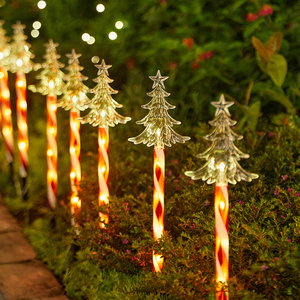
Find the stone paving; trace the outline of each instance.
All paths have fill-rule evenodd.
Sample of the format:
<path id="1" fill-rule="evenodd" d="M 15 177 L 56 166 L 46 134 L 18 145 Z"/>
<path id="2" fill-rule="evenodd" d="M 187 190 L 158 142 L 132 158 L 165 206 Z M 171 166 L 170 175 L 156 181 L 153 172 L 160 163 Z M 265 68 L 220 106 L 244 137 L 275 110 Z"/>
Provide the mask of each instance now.
<path id="1" fill-rule="evenodd" d="M 18 225 L 16 221 L 9 212 L 5 205 L 3 200 L 0 197 L 0 300 L 58 300 L 68 300 L 64 293 L 62 288 L 55 277 L 42 262 L 37 259 L 35 252 L 22 233 L 22 229 Z"/>

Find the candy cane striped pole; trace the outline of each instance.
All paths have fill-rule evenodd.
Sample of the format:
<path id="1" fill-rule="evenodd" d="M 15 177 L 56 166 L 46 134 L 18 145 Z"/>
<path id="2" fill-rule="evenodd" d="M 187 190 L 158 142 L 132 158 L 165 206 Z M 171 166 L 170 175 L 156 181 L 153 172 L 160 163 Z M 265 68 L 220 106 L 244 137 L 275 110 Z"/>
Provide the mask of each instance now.
<path id="1" fill-rule="evenodd" d="M 155 241 L 160 239 L 164 233 L 164 196 L 165 174 L 165 150 L 162 148 L 154 148 L 154 180 L 153 203 L 153 237 Z M 163 258 L 160 254 L 153 252 L 153 271 L 157 272 L 161 272 L 163 268 Z"/>
<path id="2" fill-rule="evenodd" d="M 27 187 L 28 165 L 28 148 L 29 144 L 28 139 L 27 111 L 26 85 L 26 75 L 22 72 L 16 72 L 16 94 L 17 98 L 16 102 L 17 112 L 17 118 L 18 140 L 19 157 L 20 161 L 19 166 L 20 176 L 22 179 L 22 193 L 23 199 L 26 199 L 27 193 Z"/>
<path id="3" fill-rule="evenodd" d="M 14 140 L 13 136 L 12 115 L 10 99 L 10 93 L 8 85 L 8 75 L 7 71 L 1 68 L 0 69 L 0 84 L 1 96 L 2 104 L 1 102 L 2 120 L 2 133 L 4 141 L 7 162 L 11 165 L 11 171 L 13 170 L 12 168 L 12 164 L 14 157 Z"/>
<path id="4" fill-rule="evenodd" d="M 48 94 L 46 99 L 47 121 L 47 195 L 49 204 L 52 210 L 56 207 L 57 201 L 56 197 L 57 187 L 57 107 L 56 105 L 57 99 L 56 95 Z M 51 80 L 49 84 L 51 84 Z"/>
<path id="5" fill-rule="evenodd" d="M 98 162 L 98 176 L 99 186 L 98 201 L 100 206 L 105 205 L 103 204 L 108 204 L 109 188 L 109 159 L 108 155 L 109 147 L 109 130 L 108 125 L 104 127 L 99 127 L 98 132 L 98 151 L 99 155 Z M 105 224 L 109 223 L 109 218 L 108 214 L 99 213 L 101 221 L 104 221 L 104 225 L 102 222 L 100 227 L 105 227 Z"/>
<path id="6" fill-rule="evenodd" d="M 215 239 L 216 261 L 216 284 L 217 282 L 216 299 L 219 300 L 228 300 L 229 296 L 228 291 L 221 290 L 223 285 L 228 283 L 229 277 L 229 242 L 228 219 L 229 206 L 228 197 L 228 185 L 224 184 L 216 184 L 215 189 Z"/>
<path id="7" fill-rule="evenodd" d="M 80 123 L 77 119 L 80 117 L 80 113 L 78 109 L 74 108 L 70 110 L 70 154 L 71 168 L 70 173 L 71 195 L 71 214 L 77 217 L 81 207 L 81 202 L 78 196 L 79 185 L 81 178 L 80 153 L 81 155 L 80 132 Z M 75 219 L 73 216 L 70 223 L 74 226 L 79 226 L 75 223 Z"/>

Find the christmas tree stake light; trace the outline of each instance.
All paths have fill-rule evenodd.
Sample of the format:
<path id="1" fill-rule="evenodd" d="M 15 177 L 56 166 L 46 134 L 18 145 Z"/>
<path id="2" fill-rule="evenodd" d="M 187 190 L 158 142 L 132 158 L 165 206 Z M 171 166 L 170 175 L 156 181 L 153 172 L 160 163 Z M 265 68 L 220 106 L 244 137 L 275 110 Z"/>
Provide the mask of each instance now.
<path id="1" fill-rule="evenodd" d="M 154 81 L 151 92 L 146 94 L 153 98 L 148 104 L 141 106 L 144 108 L 150 110 L 148 115 L 144 118 L 136 123 L 139 124 L 143 124 L 146 128 L 139 136 L 128 139 L 135 144 L 144 143 L 149 147 L 154 145 L 154 163 L 153 167 L 154 175 L 153 200 L 153 237 L 155 241 L 159 241 L 162 237 L 164 233 L 164 196 L 165 174 L 165 145 L 170 147 L 177 142 L 183 143 L 191 138 L 177 134 L 172 128 L 173 124 L 180 124 L 180 122 L 173 119 L 167 112 L 168 109 L 174 109 L 175 107 L 167 102 L 164 98 L 169 96 L 170 94 L 165 91 L 164 81 L 169 78 L 166 76 L 161 76 L 160 72 L 158 69 L 156 76 L 149 76 L 150 79 Z M 153 271 L 160 273 L 163 268 L 163 262 L 164 260 L 161 254 L 153 252 Z"/>
<path id="2" fill-rule="evenodd" d="M 259 177 L 258 175 L 246 172 L 237 162 L 242 158 L 248 158 L 249 156 L 238 149 L 233 142 L 243 138 L 243 136 L 236 134 L 229 128 L 237 123 L 230 118 L 229 107 L 235 103 L 226 101 L 222 94 L 219 102 L 211 102 L 217 109 L 215 113 L 215 119 L 208 123 L 216 128 L 212 133 L 204 137 L 207 141 L 212 141 L 212 145 L 203 153 L 197 155 L 197 157 L 206 159 L 207 163 L 203 167 L 196 171 L 188 171 L 184 173 L 194 180 L 201 179 L 209 184 L 215 183 L 215 240 L 216 262 L 216 281 L 217 285 L 216 296 L 216 300 L 229 300 L 229 294 L 226 286 L 229 279 L 229 243 L 228 220 L 229 207 L 228 194 L 228 183 L 235 184 L 239 181 L 243 180 L 249 182 Z"/>
<path id="3" fill-rule="evenodd" d="M 81 202 L 78 196 L 79 186 L 81 179 L 81 175 L 80 156 L 81 152 L 80 129 L 80 123 L 78 120 L 80 117 L 80 110 L 85 110 L 88 106 L 90 99 L 85 95 L 89 92 L 89 88 L 82 83 L 89 78 L 79 72 L 84 69 L 79 64 L 78 58 L 82 55 L 76 53 L 73 48 L 71 53 L 66 55 L 69 58 L 68 63 L 69 65 L 65 68 L 70 72 L 63 78 L 66 82 L 63 91 L 63 96 L 58 101 L 58 106 L 70 111 L 70 147 L 69 147 L 71 167 L 70 174 L 71 196 L 71 212 L 72 216 L 71 223 L 74 226 L 78 227 L 74 217 L 78 217 L 81 207 Z"/>
<path id="4" fill-rule="evenodd" d="M 98 152 L 99 156 L 98 163 L 98 179 L 99 183 L 98 202 L 100 206 L 109 203 L 109 161 L 108 157 L 109 143 L 109 126 L 112 127 L 119 123 L 124 124 L 132 119 L 129 117 L 124 117 L 117 113 L 115 109 L 123 107 L 123 106 L 114 100 L 111 95 L 118 93 L 108 85 L 114 81 L 108 77 L 109 75 L 108 70 L 112 65 L 106 65 L 103 59 L 100 65 L 95 65 L 98 69 L 97 78 L 92 80 L 98 84 L 90 91 L 95 94 L 89 103 L 89 107 L 91 110 L 87 115 L 79 119 L 83 124 L 88 123 L 98 127 Z M 109 222 L 109 218 L 108 214 L 100 213 L 101 227 L 104 227 Z"/>
<path id="5" fill-rule="evenodd" d="M 14 146 L 13 128 L 12 121 L 12 115 L 10 99 L 10 93 L 8 83 L 8 71 L 7 73 L 8 68 L 7 64 L 9 64 L 8 59 L 10 52 L 10 48 L 8 44 L 9 39 L 6 35 L 6 31 L 1 26 L 5 23 L 2 21 L 0 21 L 0 91 L 2 123 L 2 132 L 5 148 L 6 157 L 8 164 L 9 162 L 11 175 L 12 177 L 13 175 Z"/>
<path id="6" fill-rule="evenodd" d="M 19 156 L 20 160 L 19 164 L 20 176 L 22 180 L 22 193 L 23 199 L 26 199 L 28 186 L 27 178 L 28 174 L 28 150 L 29 146 L 28 139 L 27 110 L 27 98 L 26 94 L 27 86 L 25 73 L 27 73 L 31 71 L 33 67 L 31 60 L 34 56 L 29 50 L 30 46 L 26 41 L 27 37 L 24 33 L 24 28 L 27 27 L 19 22 L 12 26 L 14 30 L 13 41 L 11 44 L 11 53 L 9 57 L 9 68 L 11 72 L 16 73 L 16 79 L 15 83 L 17 100 L 16 102 L 17 114 L 18 143 Z"/>
<path id="7" fill-rule="evenodd" d="M 47 122 L 47 129 L 46 127 L 47 139 L 47 193 L 49 205 L 52 210 L 57 206 L 56 192 L 57 194 L 57 95 L 62 95 L 64 73 L 60 69 L 65 65 L 58 61 L 59 55 L 56 51 L 57 43 L 54 43 L 51 38 L 46 45 L 46 53 L 44 56 L 45 60 L 42 64 L 42 70 L 40 74 L 35 77 L 41 81 L 37 86 L 32 85 L 28 88 L 34 92 L 38 92 L 46 96 Z"/>

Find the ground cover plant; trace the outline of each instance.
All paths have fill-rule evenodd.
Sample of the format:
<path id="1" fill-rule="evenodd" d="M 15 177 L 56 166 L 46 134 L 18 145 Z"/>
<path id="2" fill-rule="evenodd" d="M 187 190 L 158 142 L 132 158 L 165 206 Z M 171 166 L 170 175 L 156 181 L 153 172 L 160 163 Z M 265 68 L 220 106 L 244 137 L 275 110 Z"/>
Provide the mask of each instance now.
<path id="1" fill-rule="evenodd" d="M 25 232 L 39 255 L 64 284 L 68 297 L 75 299 L 214 299 L 214 234 L 213 187 L 199 181 L 194 182 L 184 175 L 184 171 L 195 168 L 200 163 L 194 156 L 208 146 L 201 136 L 210 129 L 204 124 L 193 130 L 194 139 L 185 145 L 174 147 L 174 151 L 166 151 L 166 177 L 165 234 L 160 244 L 154 242 L 152 236 L 152 187 L 151 156 L 146 151 L 114 136 L 111 147 L 111 173 L 110 222 L 104 231 L 99 228 L 98 211 L 106 212 L 106 207 L 97 207 L 97 169 L 90 166 L 96 165 L 97 155 L 90 153 L 88 175 L 84 174 L 80 194 L 82 209 L 78 221 L 81 227 L 79 236 L 70 226 L 69 199 L 67 194 L 61 195 L 57 209 L 51 212 L 44 209 L 45 195 L 43 201 L 32 193 L 29 201 L 25 203 L 13 197 L 12 189 L 6 191 L 6 201 L 14 214 L 24 220 Z M 268 127 L 267 131 L 255 132 L 249 130 L 244 133 L 245 138 L 237 144 L 243 151 L 247 150 L 251 157 L 243 163 L 244 167 L 259 174 L 261 178 L 251 183 L 242 182 L 229 188 L 230 210 L 229 214 L 230 254 L 230 298 L 235 299 L 297 299 L 299 291 L 299 262 L 300 219 L 299 152 L 299 130 L 287 127 Z M 152 272 L 152 249 L 158 250 L 165 256 L 164 271 L 159 275 Z M 2 166 L 2 187 L 6 176 Z M 127 151 L 119 152 L 120 147 Z"/>

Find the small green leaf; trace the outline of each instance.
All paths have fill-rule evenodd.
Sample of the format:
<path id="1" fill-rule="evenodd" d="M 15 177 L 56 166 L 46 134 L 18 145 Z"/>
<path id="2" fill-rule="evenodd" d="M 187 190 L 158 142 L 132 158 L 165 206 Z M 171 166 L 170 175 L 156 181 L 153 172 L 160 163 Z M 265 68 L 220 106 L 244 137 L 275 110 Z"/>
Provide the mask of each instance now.
<path id="1" fill-rule="evenodd" d="M 260 111 L 261 106 L 261 102 L 259 101 L 257 101 L 250 106 L 247 111 L 247 123 L 250 128 L 254 131 L 256 128 Z"/>
<path id="2" fill-rule="evenodd" d="M 285 79 L 287 72 L 287 62 L 284 56 L 278 54 L 276 55 L 272 55 L 267 65 L 267 70 L 268 74 L 271 78 L 274 83 L 278 86 L 282 86 L 283 83 Z"/>

